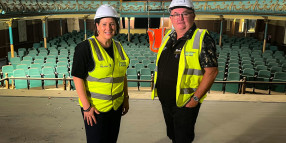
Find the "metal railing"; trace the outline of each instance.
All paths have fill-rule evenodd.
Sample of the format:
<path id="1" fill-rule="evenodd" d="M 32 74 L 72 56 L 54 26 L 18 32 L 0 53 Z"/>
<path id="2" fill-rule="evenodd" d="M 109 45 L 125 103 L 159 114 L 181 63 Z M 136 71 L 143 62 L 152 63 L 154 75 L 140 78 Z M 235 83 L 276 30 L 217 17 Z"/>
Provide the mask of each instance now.
<path id="1" fill-rule="evenodd" d="M 73 79 L 64 75 L 63 74 L 63 78 L 39 78 L 21 77 L 8 77 L 6 74 L 6 77 L 0 80 L 2 87 L 4 84 L 3 82 L 5 82 L 5 84 L 6 89 L 9 89 L 9 80 L 12 80 L 12 87 L 10 88 L 14 89 L 15 88 L 14 86 L 15 80 L 27 80 L 27 82 L 31 80 L 41 80 L 43 84 L 44 79 L 45 80 L 55 80 L 57 81 L 62 80 L 63 82 L 63 90 L 72 90 L 72 86 L 71 83 Z M 238 84 L 239 88 L 238 93 L 241 94 L 245 94 L 246 92 L 246 85 L 249 84 L 254 84 L 254 87 L 252 88 L 255 88 L 255 85 L 259 84 L 263 84 L 268 86 L 268 94 L 271 94 L 272 85 L 275 84 L 285 84 L 286 86 L 286 82 L 277 82 L 271 81 L 267 82 L 263 81 L 247 81 L 244 77 L 242 80 L 238 81 L 214 81 L 214 83 L 222 83 L 224 87 L 227 84 Z M 154 85 L 154 78 L 155 77 L 151 76 L 151 80 L 146 80 L 130 79 L 126 81 L 131 82 L 151 82 L 151 90 L 153 89 Z M 46 89 L 43 87 L 46 85 L 42 84 L 42 89 Z M 138 90 L 140 90 L 139 86 L 138 85 Z M 225 92 L 225 90 L 221 90 L 223 91 L 224 94 Z M 285 94 L 286 94 L 285 88 L 284 90 Z M 29 89 L 29 86 L 26 87 Z M 57 83 L 56 86 L 58 85 Z"/>

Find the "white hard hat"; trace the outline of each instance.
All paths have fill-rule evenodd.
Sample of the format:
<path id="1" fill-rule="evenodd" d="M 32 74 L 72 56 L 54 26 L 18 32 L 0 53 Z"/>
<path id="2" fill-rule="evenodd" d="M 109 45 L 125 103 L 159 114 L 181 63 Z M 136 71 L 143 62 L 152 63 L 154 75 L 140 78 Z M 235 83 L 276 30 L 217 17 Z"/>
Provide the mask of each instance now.
<path id="1" fill-rule="evenodd" d="M 169 11 L 172 11 L 170 10 L 176 7 L 185 7 L 191 9 L 195 10 L 194 9 L 194 6 L 192 2 L 192 0 L 172 0 L 172 2 L 171 2 L 169 7 Z"/>
<path id="2" fill-rule="evenodd" d="M 100 18 L 107 17 L 111 17 L 118 18 L 118 15 L 116 10 L 111 6 L 107 4 L 103 4 L 105 5 L 102 5 L 97 9 L 96 14 L 94 18 L 94 20 Z"/>

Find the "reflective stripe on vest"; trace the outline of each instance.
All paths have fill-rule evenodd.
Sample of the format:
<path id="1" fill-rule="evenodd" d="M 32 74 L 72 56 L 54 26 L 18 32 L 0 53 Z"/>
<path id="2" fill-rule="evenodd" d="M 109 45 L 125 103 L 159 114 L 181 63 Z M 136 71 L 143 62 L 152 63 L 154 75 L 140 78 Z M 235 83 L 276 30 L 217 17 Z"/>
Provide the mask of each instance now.
<path id="1" fill-rule="evenodd" d="M 200 41 L 200 37 L 203 31 L 203 29 L 199 29 L 197 33 L 194 38 L 194 41 Z M 193 42 L 193 49 L 200 49 L 200 42 Z"/>
<path id="2" fill-rule="evenodd" d="M 188 94 L 192 93 L 196 91 L 196 88 L 181 88 L 180 93 L 183 94 Z"/>
<path id="3" fill-rule="evenodd" d="M 105 100 L 114 100 L 122 96 L 123 92 L 124 91 L 122 91 L 118 93 L 113 95 L 99 94 L 100 93 L 87 92 L 87 96 L 91 96 L 89 97 Z"/>
<path id="4" fill-rule="evenodd" d="M 116 41 L 114 41 L 118 50 L 120 57 L 121 55 L 122 60 L 126 60 L 126 59 L 121 48 L 120 44 Z"/>
<path id="5" fill-rule="evenodd" d="M 203 74 L 202 70 L 194 69 L 185 69 L 184 74 L 185 75 L 203 75 Z"/>
<path id="6" fill-rule="evenodd" d="M 93 44 L 95 50 L 99 61 L 103 61 L 104 60 L 99 48 L 94 38 L 89 38 Z M 91 48 L 91 45 L 90 46 Z"/>
<path id="7" fill-rule="evenodd" d="M 86 80 L 89 81 L 93 81 L 105 83 L 120 83 L 124 81 L 124 77 L 115 77 L 117 78 L 110 77 L 99 79 L 94 77 L 88 76 Z"/>

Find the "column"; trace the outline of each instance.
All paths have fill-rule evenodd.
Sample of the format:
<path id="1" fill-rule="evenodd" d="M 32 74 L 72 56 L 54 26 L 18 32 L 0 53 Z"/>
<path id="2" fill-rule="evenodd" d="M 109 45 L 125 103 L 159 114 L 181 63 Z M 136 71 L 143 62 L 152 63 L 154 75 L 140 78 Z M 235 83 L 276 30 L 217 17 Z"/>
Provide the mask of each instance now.
<path id="1" fill-rule="evenodd" d="M 87 39 L 87 35 L 86 26 L 86 21 L 87 17 L 84 17 L 84 31 L 85 35 L 84 33 L 85 37 L 85 41 Z"/>
<path id="2" fill-rule="evenodd" d="M 220 35 L 219 44 L 221 48 L 222 46 L 222 37 L 223 23 L 223 16 L 221 14 L 220 19 L 221 22 L 220 27 Z"/>
<path id="3" fill-rule="evenodd" d="M 43 36 L 44 40 L 44 47 L 47 48 L 47 44 L 46 33 L 46 23 L 47 17 L 44 17 L 42 20 Z"/>
<path id="4" fill-rule="evenodd" d="M 63 31 L 61 30 L 63 30 L 62 25 L 62 19 L 60 19 L 60 31 L 61 37 L 63 35 Z"/>
<path id="5" fill-rule="evenodd" d="M 266 48 L 267 35 L 268 31 L 267 33 L 268 29 L 268 25 L 269 21 L 267 16 L 264 21 L 265 21 L 265 25 L 264 36 L 263 48 L 263 52 L 262 50 L 263 54 Z"/>
<path id="6" fill-rule="evenodd" d="M 11 57 L 12 59 L 14 56 L 14 51 L 13 38 L 12 27 L 13 19 L 12 18 L 7 22 L 6 22 L 9 26 L 9 31 L 10 43 Z"/>
<path id="7" fill-rule="evenodd" d="M 245 19 L 245 28 L 244 26 L 245 37 L 247 37 L 247 35 L 248 28 L 247 21 L 249 20 Z"/>
<path id="8" fill-rule="evenodd" d="M 128 17 L 128 40 L 130 43 L 130 17 Z"/>

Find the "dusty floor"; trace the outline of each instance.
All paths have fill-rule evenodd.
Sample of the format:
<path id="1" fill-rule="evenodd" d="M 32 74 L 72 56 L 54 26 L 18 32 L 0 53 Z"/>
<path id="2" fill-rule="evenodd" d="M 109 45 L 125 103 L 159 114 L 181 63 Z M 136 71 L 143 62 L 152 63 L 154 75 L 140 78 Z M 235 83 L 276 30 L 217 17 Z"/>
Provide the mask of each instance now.
<path id="1" fill-rule="evenodd" d="M 85 136 L 83 123 L 77 100 L 77 96 L 75 91 L 50 90 L 12 90 L 0 89 L 0 143 L 85 143 Z M 220 92 L 211 92 L 202 106 L 200 112 L 196 126 L 196 134 L 195 143 L 283 143 L 286 139 L 286 95 L 283 93 L 276 93 L 271 95 L 259 94 L 247 94 L 243 95 L 235 94 L 223 94 Z M 171 143 L 166 136 L 165 127 L 160 104 L 158 100 L 150 100 L 150 88 L 139 91 L 131 88 L 129 91 L 130 97 L 130 110 L 128 114 L 122 118 L 121 128 L 118 140 L 118 143 Z"/>

